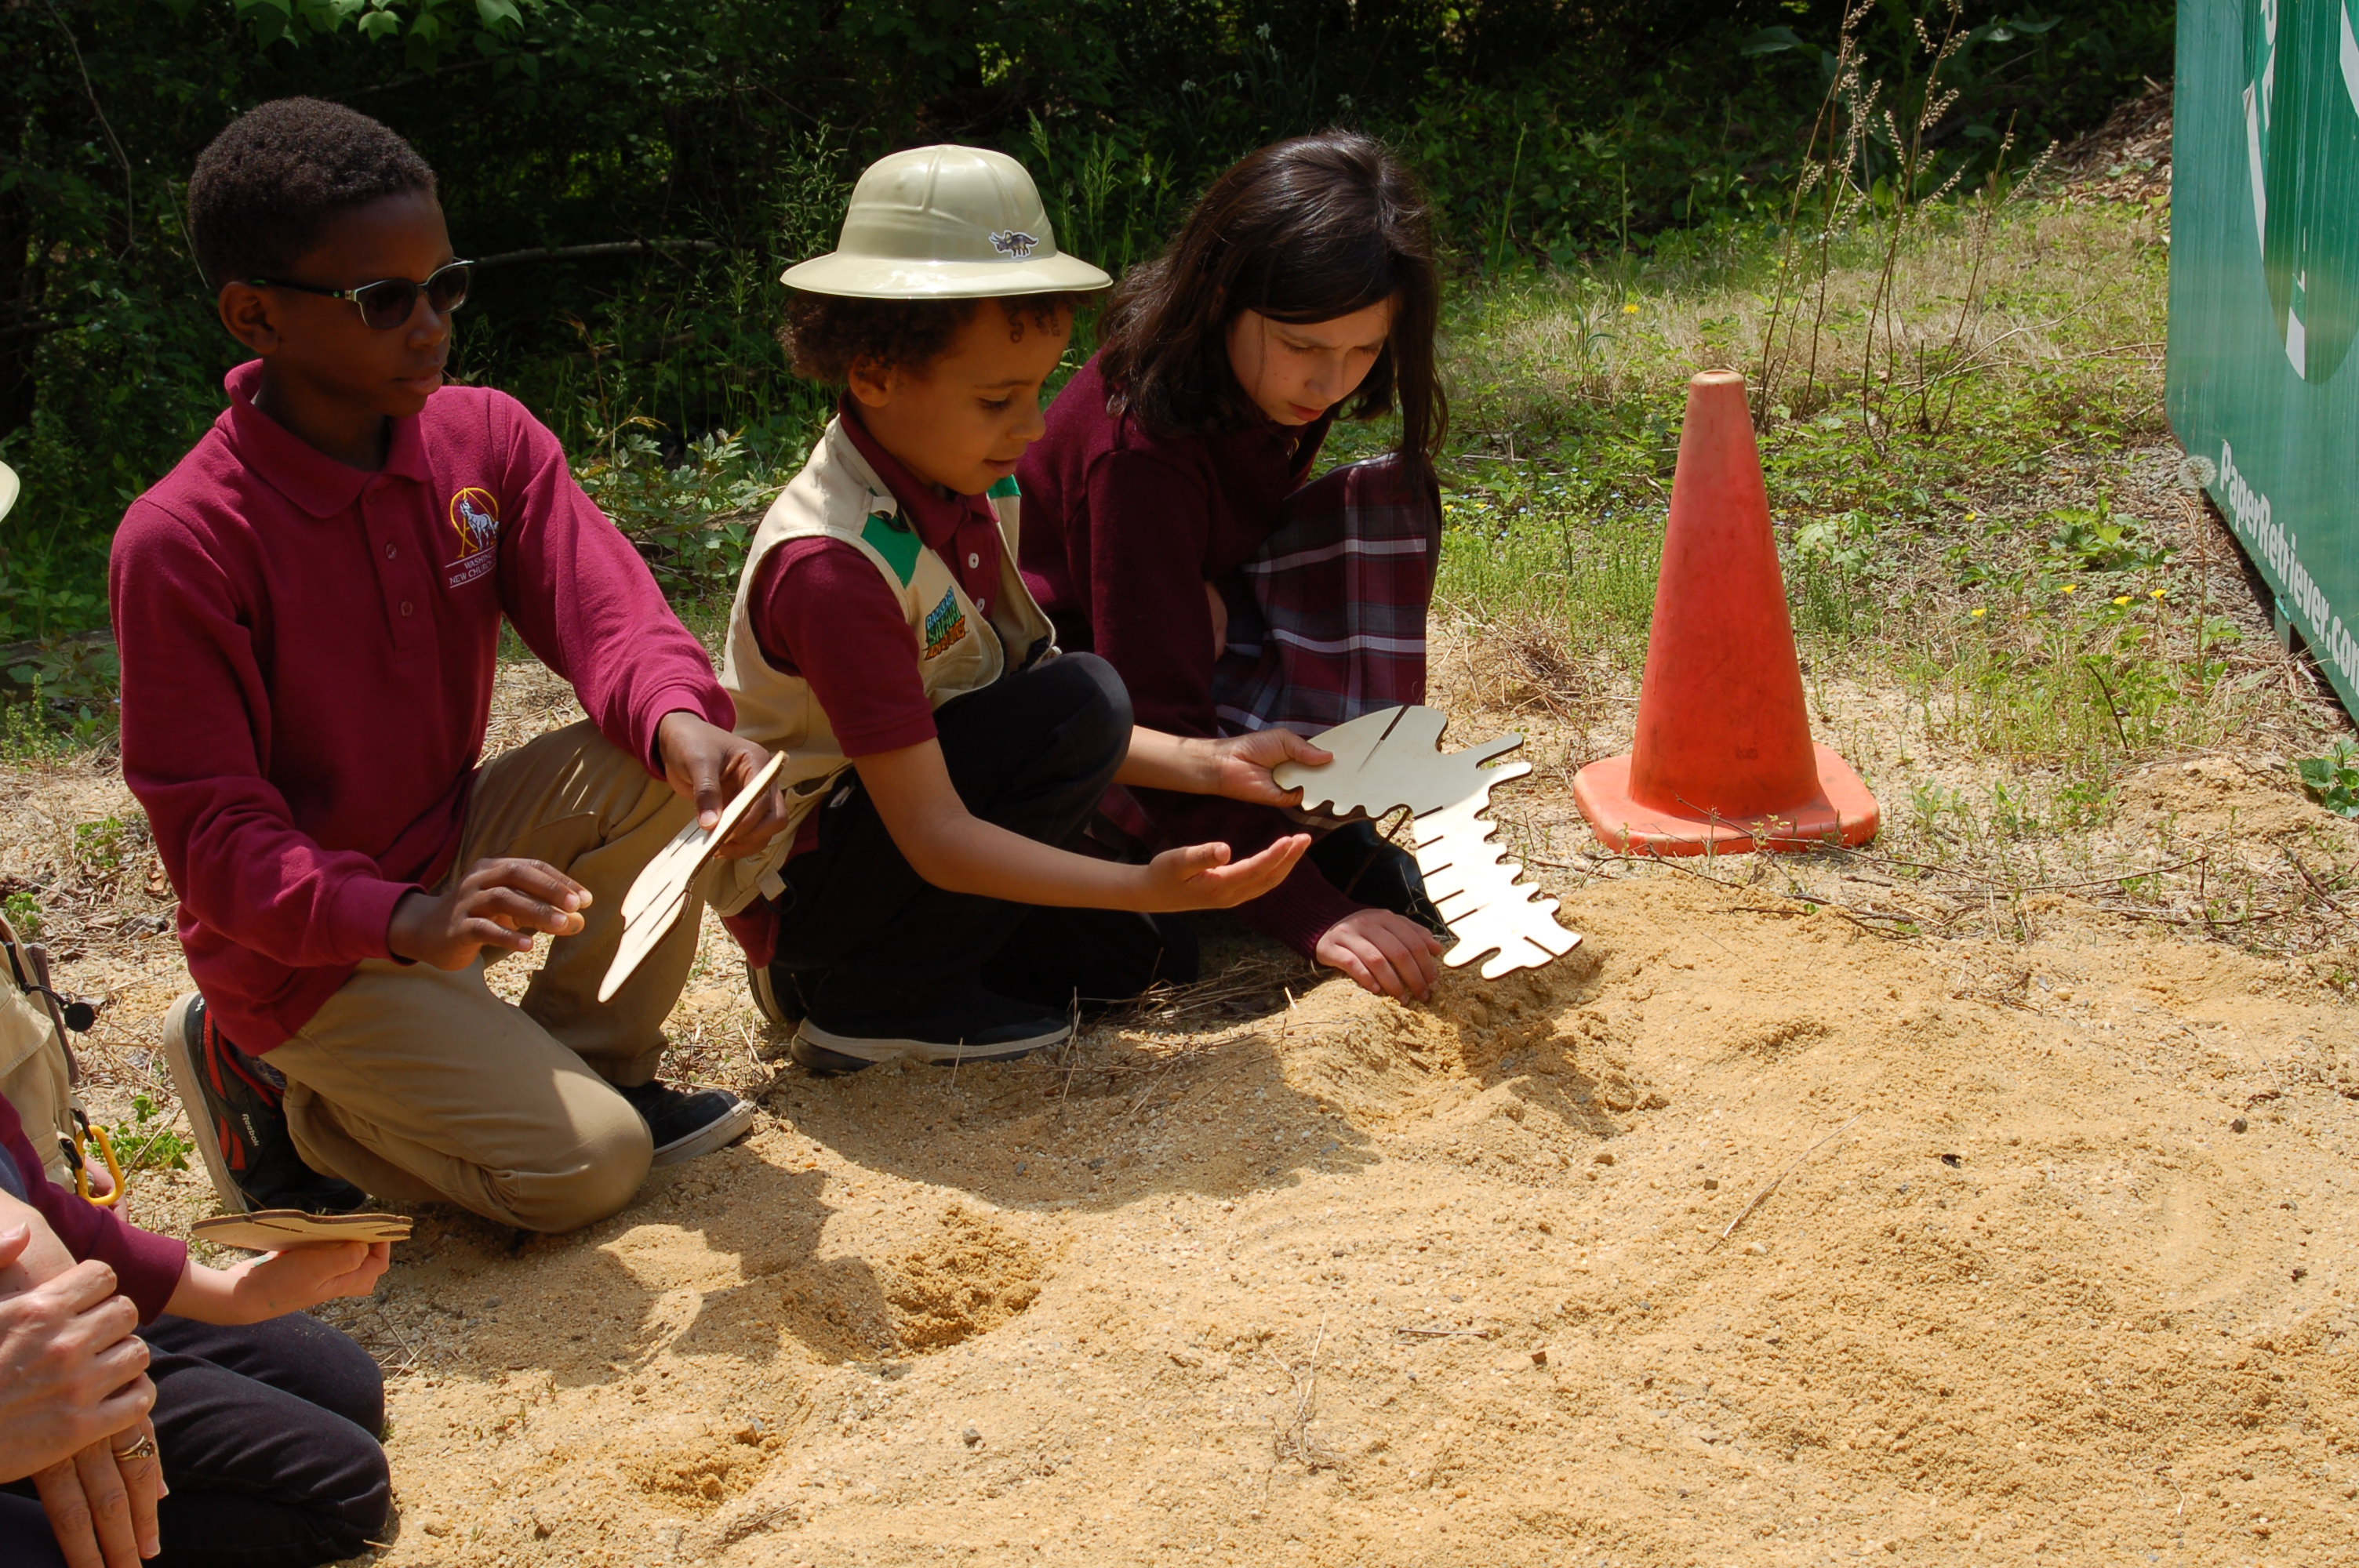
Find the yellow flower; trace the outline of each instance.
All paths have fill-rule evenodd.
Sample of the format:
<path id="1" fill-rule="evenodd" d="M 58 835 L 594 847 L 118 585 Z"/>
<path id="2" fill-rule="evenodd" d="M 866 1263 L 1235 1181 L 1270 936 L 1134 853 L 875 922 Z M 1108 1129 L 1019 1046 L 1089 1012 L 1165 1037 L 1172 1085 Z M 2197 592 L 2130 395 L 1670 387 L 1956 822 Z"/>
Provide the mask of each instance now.
<path id="1" fill-rule="evenodd" d="M 1640 307 L 1636 301 L 1625 304 L 1624 310 L 1625 315 L 1636 315 L 1640 313 Z"/>
<path id="2" fill-rule="evenodd" d="M 2161 587 L 2150 590 L 2150 597 L 2158 601 L 2165 600 L 2168 591 Z"/>
<path id="3" fill-rule="evenodd" d="M 1969 510 L 1965 514 L 1965 521 L 1972 523 L 1977 521 L 1979 515 L 1977 512 Z"/>
<path id="4" fill-rule="evenodd" d="M 1970 611 L 1971 617 L 1978 620 L 1984 618 L 1987 613 L 1986 609 L 1978 606 Z"/>
<path id="5" fill-rule="evenodd" d="M 2070 595 L 2077 591 L 2077 584 L 2068 583 L 2060 586 L 2060 592 L 2066 595 Z"/>
<path id="6" fill-rule="evenodd" d="M 2132 600 L 2129 595 L 2121 595 L 2114 598 L 2113 601 L 2115 606 L 2122 607 L 2129 605 Z"/>

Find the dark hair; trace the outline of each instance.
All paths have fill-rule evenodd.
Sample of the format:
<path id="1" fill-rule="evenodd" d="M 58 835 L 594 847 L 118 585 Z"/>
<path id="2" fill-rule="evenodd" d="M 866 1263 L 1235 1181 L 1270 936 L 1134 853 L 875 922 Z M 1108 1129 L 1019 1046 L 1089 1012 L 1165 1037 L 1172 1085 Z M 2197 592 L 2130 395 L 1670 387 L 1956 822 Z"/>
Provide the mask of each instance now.
<path id="1" fill-rule="evenodd" d="M 984 299 L 866 298 L 792 291 L 778 338 L 797 375 L 842 387 L 856 362 L 871 358 L 883 369 L 901 368 L 922 373 L 947 351 L 962 330 L 973 319 Z M 1027 322 L 1047 332 L 1065 325 L 1084 298 L 1072 291 L 995 297 L 1020 337 Z"/>
<path id="2" fill-rule="evenodd" d="M 295 97 L 264 103 L 231 122 L 208 146 L 196 161 L 189 193 L 189 223 L 198 262 L 211 287 L 259 276 L 282 275 L 321 241 L 330 222 L 341 212 L 388 196 L 436 189 L 434 172 L 405 140 L 379 122 L 343 106 L 313 98 Z"/>
<path id="3" fill-rule="evenodd" d="M 1410 173 L 1382 144 L 1362 134 L 1335 130 L 1280 142 L 1253 153 L 1224 172 L 1199 200 L 1168 250 L 1127 274 L 1111 298 L 1103 330 L 1099 365 L 1117 401 L 1151 430 L 1163 435 L 1248 426 L 1264 416 L 1248 401 L 1229 363 L 1225 330 L 1247 308 L 1279 321 L 1303 323 L 1333 319 L 1390 298 L 1398 300 L 1386 346 L 1343 412 L 1352 418 L 1369 418 L 1400 407 L 1402 458 L 1429 475 L 1447 428 L 1447 402 L 1436 378 L 1433 346 L 1440 308 L 1440 283 L 1429 209 Z"/>

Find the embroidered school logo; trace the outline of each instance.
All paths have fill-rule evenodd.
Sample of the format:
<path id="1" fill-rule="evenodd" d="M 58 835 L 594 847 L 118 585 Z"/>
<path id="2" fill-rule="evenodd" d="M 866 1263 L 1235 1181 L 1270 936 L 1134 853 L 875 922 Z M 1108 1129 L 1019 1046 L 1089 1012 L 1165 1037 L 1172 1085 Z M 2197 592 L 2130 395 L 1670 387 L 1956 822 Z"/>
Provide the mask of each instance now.
<path id="1" fill-rule="evenodd" d="M 1024 232 L 1011 230 L 995 232 L 990 237 L 995 251 L 1002 255 L 1020 259 L 1027 257 L 1040 244 L 1038 239 Z"/>
<path id="2" fill-rule="evenodd" d="M 447 585 L 453 589 L 474 581 L 492 570 L 496 563 L 496 547 L 501 524 L 495 497 L 485 489 L 469 486 L 455 492 L 449 503 L 448 519 L 460 542 L 458 558 L 446 563 Z"/>
<path id="3" fill-rule="evenodd" d="M 924 631 L 925 634 L 924 658 L 930 660 L 948 651 L 968 635 L 966 617 L 957 605 L 954 589 L 946 589 L 940 600 L 927 615 Z"/>

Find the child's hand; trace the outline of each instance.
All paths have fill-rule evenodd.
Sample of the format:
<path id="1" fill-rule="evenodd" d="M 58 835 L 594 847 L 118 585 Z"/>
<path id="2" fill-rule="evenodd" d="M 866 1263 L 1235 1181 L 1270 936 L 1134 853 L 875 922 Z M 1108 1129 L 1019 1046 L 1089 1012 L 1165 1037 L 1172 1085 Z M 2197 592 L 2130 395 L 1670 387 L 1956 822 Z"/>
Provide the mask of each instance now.
<path id="1" fill-rule="evenodd" d="M 396 906 L 387 933 L 388 948 L 397 957 L 454 971 L 468 967 L 484 946 L 522 953 L 532 949 L 532 931 L 560 936 L 580 933 L 585 923 L 577 912 L 590 904 L 592 895 L 586 888 L 543 862 L 520 858 L 480 860 L 440 897 L 415 891 L 404 896 Z"/>
<path id="2" fill-rule="evenodd" d="M 1184 847 L 1162 852 L 1142 870 L 1148 890 L 1143 902 L 1132 906 L 1147 914 L 1231 907 L 1267 893 L 1287 878 L 1310 843 L 1308 834 L 1284 837 L 1248 860 L 1231 865 L 1229 846 L 1216 843 Z"/>
<path id="3" fill-rule="evenodd" d="M 1213 754 L 1213 782 L 1207 793 L 1257 804 L 1290 806 L 1299 801 L 1300 790 L 1281 788 L 1270 774 L 1272 767 L 1289 761 L 1317 767 L 1332 762 L 1332 755 L 1290 730 L 1274 726 L 1248 734 L 1207 742 Z"/>
<path id="4" fill-rule="evenodd" d="M 230 1278 L 232 1297 L 241 1321 L 256 1322 L 310 1308 L 333 1298 L 371 1295 L 389 1263 L 390 1244 L 353 1241 L 288 1249 L 225 1270 Z"/>
<path id="5" fill-rule="evenodd" d="M 189 1262 L 167 1305 L 167 1312 L 197 1321 L 229 1325 L 250 1324 L 310 1308 L 332 1298 L 371 1295 L 389 1263 L 390 1244 L 351 1241 L 288 1249 L 223 1270 Z"/>
<path id="6" fill-rule="evenodd" d="M 1372 993 L 1401 998 L 1426 999 L 1439 977 L 1438 958 L 1443 945 L 1428 928 L 1406 917 L 1383 909 L 1362 908 L 1328 929 L 1316 945 L 1315 958 L 1321 964 L 1339 969 Z"/>
<path id="7" fill-rule="evenodd" d="M 667 713 L 658 729 L 658 747 L 670 787 L 696 806 L 701 824 L 710 829 L 728 805 L 768 763 L 771 754 L 757 743 L 737 736 L 685 709 Z M 774 786 L 741 817 L 728 836 L 714 848 L 720 859 L 735 859 L 757 853 L 786 827 L 788 814 L 783 793 Z"/>

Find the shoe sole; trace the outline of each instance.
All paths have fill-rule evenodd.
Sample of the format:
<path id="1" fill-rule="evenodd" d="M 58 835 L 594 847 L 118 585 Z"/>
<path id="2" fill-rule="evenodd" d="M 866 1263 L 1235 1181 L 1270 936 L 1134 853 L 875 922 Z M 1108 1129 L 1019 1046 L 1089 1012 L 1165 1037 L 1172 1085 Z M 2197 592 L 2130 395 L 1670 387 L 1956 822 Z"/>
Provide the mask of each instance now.
<path id="1" fill-rule="evenodd" d="M 855 1074 L 877 1064 L 870 1061 L 849 1056 L 815 1045 L 797 1033 L 788 1042 L 788 1054 L 789 1059 L 818 1077 L 835 1077 Z"/>
<path id="2" fill-rule="evenodd" d="M 661 1166 L 687 1162 L 723 1148 L 748 1131 L 756 1119 L 756 1108 L 752 1102 L 740 1098 L 725 1113 L 683 1138 L 654 1151 L 651 1166 Z"/>
<path id="3" fill-rule="evenodd" d="M 757 968 L 748 963 L 749 989 L 758 1011 L 774 1025 L 782 1028 L 793 1028 L 800 1022 L 800 1014 L 790 1012 L 781 1002 L 767 967 Z"/>
<path id="4" fill-rule="evenodd" d="M 208 1108 L 201 1067 L 188 1041 L 188 1017 L 201 999 L 193 990 L 179 997 L 168 1011 L 163 1026 L 163 1046 L 175 1088 L 190 1128 L 191 1138 L 225 1214 L 249 1213 L 251 1206 L 231 1174 Z"/>
<path id="5" fill-rule="evenodd" d="M 929 1065 L 1012 1060 L 1056 1045 L 1071 1037 L 1071 1024 L 1062 1023 L 1054 1030 L 1027 1040 L 973 1046 L 903 1039 L 842 1036 L 821 1027 L 806 1018 L 799 1026 L 793 1042 L 864 1065 L 910 1058 Z"/>

